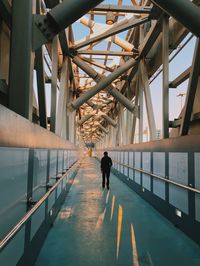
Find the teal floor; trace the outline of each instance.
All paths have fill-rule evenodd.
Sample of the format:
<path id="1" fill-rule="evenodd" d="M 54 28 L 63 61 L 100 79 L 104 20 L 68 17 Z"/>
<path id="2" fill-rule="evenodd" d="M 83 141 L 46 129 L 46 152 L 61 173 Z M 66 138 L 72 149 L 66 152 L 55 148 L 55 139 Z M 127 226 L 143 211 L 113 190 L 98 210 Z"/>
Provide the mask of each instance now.
<path id="1" fill-rule="evenodd" d="M 101 175 L 98 162 L 93 158 L 87 158 L 82 162 L 81 167 L 62 208 L 44 244 L 36 263 L 37 266 L 107 266 L 117 265 L 126 266 L 132 265 L 139 266 L 200 266 L 200 247 L 191 240 L 184 234 L 156 211 L 146 202 L 113 175 L 111 175 L 111 187 L 109 191 L 101 189 Z"/>

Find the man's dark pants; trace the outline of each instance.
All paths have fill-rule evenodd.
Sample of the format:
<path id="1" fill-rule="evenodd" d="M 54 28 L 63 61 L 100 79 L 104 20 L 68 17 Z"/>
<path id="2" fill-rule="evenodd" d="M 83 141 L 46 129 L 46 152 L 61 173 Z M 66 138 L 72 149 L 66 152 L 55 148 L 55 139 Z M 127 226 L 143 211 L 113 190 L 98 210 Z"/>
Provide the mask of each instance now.
<path id="1" fill-rule="evenodd" d="M 106 184 L 108 190 L 109 188 L 109 184 L 110 170 L 105 170 L 107 171 L 103 170 L 102 173 L 102 186 L 104 189 L 105 185 L 105 177 L 106 179 Z"/>

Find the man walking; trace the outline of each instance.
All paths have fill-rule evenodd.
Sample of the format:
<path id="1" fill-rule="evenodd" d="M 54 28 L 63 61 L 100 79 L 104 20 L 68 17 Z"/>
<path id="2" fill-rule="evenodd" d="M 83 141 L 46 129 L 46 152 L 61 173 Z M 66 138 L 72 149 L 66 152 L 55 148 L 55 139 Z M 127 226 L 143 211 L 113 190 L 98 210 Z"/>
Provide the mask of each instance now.
<path id="1" fill-rule="evenodd" d="M 108 152 L 105 151 L 104 153 L 104 157 L 101 159 L 101 163 L 102 179 L 102 188 L 106 187 L 105 186 L 105 176 L 106 178 L 106 184 L 108 191 L 109 189 L 109 184 L 110 170 L 112 165 L 112 161 L 110 157 L 108 156 Z"/>

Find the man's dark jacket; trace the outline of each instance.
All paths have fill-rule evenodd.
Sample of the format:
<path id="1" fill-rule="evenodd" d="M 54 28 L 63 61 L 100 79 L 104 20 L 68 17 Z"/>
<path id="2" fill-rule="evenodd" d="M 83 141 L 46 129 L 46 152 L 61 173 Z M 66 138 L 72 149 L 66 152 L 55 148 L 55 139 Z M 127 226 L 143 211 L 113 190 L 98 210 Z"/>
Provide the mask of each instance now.
<path id="1" fill-rule="evenodd" d="M 110 157 L 106 156 L 104 156 L 101 160 L 101 170 L 105 172 L 110 171 L 110 169 L 112 165 L 112 161 Z"/>

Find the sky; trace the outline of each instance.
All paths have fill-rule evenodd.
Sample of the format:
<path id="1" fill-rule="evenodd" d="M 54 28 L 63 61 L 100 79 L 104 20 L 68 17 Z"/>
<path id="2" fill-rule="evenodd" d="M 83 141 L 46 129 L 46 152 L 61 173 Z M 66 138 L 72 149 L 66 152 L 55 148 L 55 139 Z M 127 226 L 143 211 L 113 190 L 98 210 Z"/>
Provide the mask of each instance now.
<path id="1" fill-rule="evenodd" d="M 182 50 L 169 65 L 169 81 L 174 80 L 179 74 L 185 70 L 191 65 L 195 42 L 195 36 Z M 159 76 L 150 84 L 150 88 L 151 92 L 153 106 L 156 124 L 156 129 L 162 129 L 162 71 Z M 184 104 L 185 99 L 185 95 L 181 97 L 177 95 L 186 93 L 187 89 L 188 80 L 187 80 L 175 89 L 169 89 L 169 120 L 177 119 L 181 110 L 181 103 Z M 90 32 L 88 30 L 85 26 L 80 26 L 80 23 L 74 23 L 73 26 L 75 37 L 75 39 L 80 39 Z M 109 0 L 101 2 L 103 4 L 116 4 L 118 0 Z M 97 16 L 99 23 L 104 23 L 105 17 L 101 16 Z M 132 5 L 131 0 L 124 0 L 122 5 Z M 147 118 L 145 110 L 144 113 L 144 129 L 147 125 Z M 120 50 L 120 48 L 115 45 L 112 45 L 111 50 L 112 51 Z M 104 44 L 99 44 L 99 49 L 105 49 L 106 46 L 104 41 Z M 123 33 L 117 35 L 124 38 L 127 32 L 123 32 Z M 185 41 L 183 39 L 183 44 Z M 178 51 L 176 49 L 174 52 Z"/>

